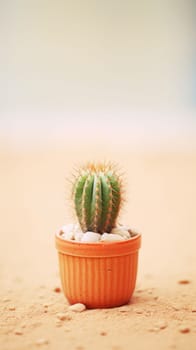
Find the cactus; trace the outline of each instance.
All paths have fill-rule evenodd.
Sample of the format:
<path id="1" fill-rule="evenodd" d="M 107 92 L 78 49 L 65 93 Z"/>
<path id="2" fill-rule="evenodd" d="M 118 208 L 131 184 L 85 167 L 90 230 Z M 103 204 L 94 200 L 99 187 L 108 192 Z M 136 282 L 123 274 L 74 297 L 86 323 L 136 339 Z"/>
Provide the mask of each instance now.
<path id="1" fill-rule="evenodd" d="M 98 164 L 90 163 L 78 170 L 78 174 L 75 178 L 72 192 L 76 214 L 80 225 L 83 232 L 90 231 L 101 233 L 106 232 L 111 232 L 112 228 L 115 227 L 116 220 L 122 203 L 122 182 L 120 177 L 112 164 Z"/>

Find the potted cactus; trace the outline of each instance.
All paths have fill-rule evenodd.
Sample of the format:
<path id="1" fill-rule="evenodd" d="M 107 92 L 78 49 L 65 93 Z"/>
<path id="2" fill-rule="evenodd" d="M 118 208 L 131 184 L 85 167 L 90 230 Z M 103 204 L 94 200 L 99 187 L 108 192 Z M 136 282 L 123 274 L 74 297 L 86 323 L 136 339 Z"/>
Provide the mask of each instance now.
<path id="1" fill-rule="evenodd" d="M 123 202 L 122 187 L 122 179 L 112 164 L 95 164 L 90 163 L 83 167 L 78 171 L 73 183 L 72 194 L 76 215 L 78 219 L 78 224 L 73 224 L 62 227 L 56 235 L 56 247 L 58 251 L 61 283 L 65 296 L 71 304 L 77 303 L 81 303 L 85 304 L 87 308 L 102 308 L 119 306 L 128 303 L 135 288 L 137 273 L 138 257 L 138 253 L 141 243 L 141 235 L 133 232 L 130 228 L 117 224 L 117 219 Z"/>

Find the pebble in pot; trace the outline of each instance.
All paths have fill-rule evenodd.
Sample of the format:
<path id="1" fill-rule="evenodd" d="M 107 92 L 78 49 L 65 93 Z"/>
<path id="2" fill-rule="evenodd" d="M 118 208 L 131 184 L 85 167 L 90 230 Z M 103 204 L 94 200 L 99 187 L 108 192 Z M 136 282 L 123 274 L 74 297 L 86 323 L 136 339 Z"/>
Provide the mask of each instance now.
<path id="1" fill-rule="evenodd" d="M 123 227 L 115 227 L 117 228 L 113 228 L 111 232 L 112 234 L 119 235 L 126 239 L 129 239 L 130 238 L 130 234 L 127 229 L 126 229 Z"/>
<path id="2" fill-rule="evenodd" d="M 103 233 L 101 237 L 101 241 L 124 241 L 125 239 L 124 237 L 118 234 L 107 233 Z"/>
<path id="3" fill-rule="evenodd" d="M 92 242 L 96 242 L 100 241 L 101 235 L 101 234 L 89 231 L 88 231 L 84 233 L 81 239 L 81 242 L 87 242 L 85 243 Z"/>

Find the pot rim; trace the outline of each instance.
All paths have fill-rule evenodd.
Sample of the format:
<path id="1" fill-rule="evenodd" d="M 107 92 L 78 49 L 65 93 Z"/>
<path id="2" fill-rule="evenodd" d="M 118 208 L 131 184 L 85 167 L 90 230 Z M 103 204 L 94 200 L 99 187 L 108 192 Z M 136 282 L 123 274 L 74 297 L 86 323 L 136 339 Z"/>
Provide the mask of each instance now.
<path id="1" fill-rule="evenodd" d="M 83 257 L 107 257 L 129 255 L 134 253 L 138 251 L 141 246 L 141 234 L 137 233 L 129 239 L 123 241 L 105 242 L 79 242 L 72 240 L 66 240 L 61 237 L 61 233 L 60 231 L 55 234 L 55 238 L 56 248 L 58 252 L 63 254 L 68 255 Z"/>

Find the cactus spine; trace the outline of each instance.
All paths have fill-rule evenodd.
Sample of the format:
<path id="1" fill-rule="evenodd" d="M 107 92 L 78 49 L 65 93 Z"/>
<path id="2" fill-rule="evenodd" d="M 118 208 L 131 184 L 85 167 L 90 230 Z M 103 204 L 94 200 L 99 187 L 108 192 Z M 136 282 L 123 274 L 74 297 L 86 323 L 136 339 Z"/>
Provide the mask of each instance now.
<path id="1" fill-rule="evenodd" d="M 73 187 L 73 198 L 76 212 L 81 228 L 83 232 L 90 231 L 102 233 L 105 232 L 110 232 L 115 225 L 117 217 L 118 216 L 122 201 L 122 186 L 121 179 L 111 164 L 95 164 L 91 163 L 80 169 L 78 175 L 75 179 Z"/>

